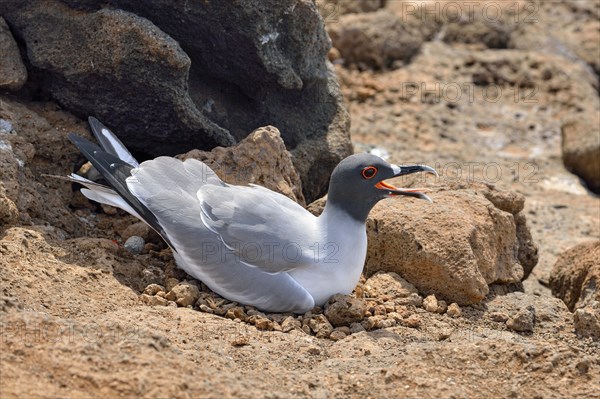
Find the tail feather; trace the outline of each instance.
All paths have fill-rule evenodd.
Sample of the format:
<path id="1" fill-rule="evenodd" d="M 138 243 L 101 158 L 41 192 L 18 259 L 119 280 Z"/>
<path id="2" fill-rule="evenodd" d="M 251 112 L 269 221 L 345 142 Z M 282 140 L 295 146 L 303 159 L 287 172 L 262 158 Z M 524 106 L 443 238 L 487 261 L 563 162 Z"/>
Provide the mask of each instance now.
<path id="1" fill-rule="evenodd" d="M 90 191 L 86 191 L 84 195 L 89 195 L 91 199 L 106 203 L 118 203 L 116 206 L 120 207 L 142 220 L 152 228 L 175 250 L 166 233 L 154 214 L 128 189 L 126 179 L 131 176 L 134 166 L 112 154 L 104 151 L 95 144 L 85 139 L 74 134 L 69 134 L 68 138 L 82 153 L 92 164 L 105 179 L 115 195 L 101 188 L 87 186 Z M 123 202 L 131 209 L 122 208 Z M 116 200 L 114 196 L 122 198 L 122 202 Z"/>
<path id="2" fill-rule="evenodd" d="M 101 148 L 106 152 L 117 157 L 123 161 L 134 167 L 138 167 L 139 163 L 132 155 L 124 145 L 117 137 L 114 133 L 113 133 L 104 125 L 95 118 L 89 116 L 88 121 L 94 135 L 100 144 Z"/>

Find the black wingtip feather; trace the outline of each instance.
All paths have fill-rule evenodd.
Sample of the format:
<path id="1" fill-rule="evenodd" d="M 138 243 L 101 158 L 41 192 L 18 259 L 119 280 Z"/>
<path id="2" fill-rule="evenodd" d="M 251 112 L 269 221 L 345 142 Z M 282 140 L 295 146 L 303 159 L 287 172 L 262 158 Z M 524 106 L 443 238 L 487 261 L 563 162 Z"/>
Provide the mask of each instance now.
<path id="1" fill-rule="evenodd" d="M 175 249 L 154 214 L 131 193 L 127 187 L 126 178 L 131 176 L 131 170 L 135 168 L 117 157 L 103 150 L 97 145 L 84 138 L 73 133 L 69 133 L 68 138 L 82 153 L 92 164 L 104 178 L 107 182 L 144 220 L 151 227 L 166 241 L 173 250 Z"/>

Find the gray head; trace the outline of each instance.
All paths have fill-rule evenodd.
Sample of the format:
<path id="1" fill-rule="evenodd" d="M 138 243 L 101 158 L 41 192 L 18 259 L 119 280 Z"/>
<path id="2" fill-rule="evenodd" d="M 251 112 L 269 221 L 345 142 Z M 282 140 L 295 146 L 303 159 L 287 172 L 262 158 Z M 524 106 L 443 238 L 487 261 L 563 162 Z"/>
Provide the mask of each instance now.
<path id="1" fill-rule="evenodd" d="M 349 215 L 360 222 L 364 222 L 373 206 L 382 199 L 394 196 L 411 196 L 431 201 L 424 193 L 418 190 L 397 188 L 385 182 L 384 180 L 417 172 L 424 172 L 437 174 L 433 168 L 425 165 L 404 165 L 400 166 L 390 164 L 381 158 L 371 154 L 355 154 L 344 159 L 335 168 L 331 176 L 328 194 L 327 205 L 346 211 Z"/>

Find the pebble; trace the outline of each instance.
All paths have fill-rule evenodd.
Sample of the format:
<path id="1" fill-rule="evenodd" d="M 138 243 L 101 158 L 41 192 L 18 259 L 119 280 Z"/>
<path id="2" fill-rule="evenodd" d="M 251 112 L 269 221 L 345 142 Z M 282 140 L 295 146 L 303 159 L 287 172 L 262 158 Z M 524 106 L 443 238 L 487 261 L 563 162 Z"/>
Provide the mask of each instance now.
<path id="1" fill-rule="evenodd" d="M 489 313 L 489 318 L 494 321 L 499 322 L 505 322 L 507 321 L 509 317 L 506 313 L 497 311 L 499 312 L 493 312 Z"/>
<path id="2" fill-rule="evenodd" d="M 535 316 L 532 306 L 525 308 L 518 311 L 511 317 L 506 321 L 506 325 L 511 329 L 518 332 L 532 332 L 534 327 Z"/>
<path id="3" fill-rule="evenodd" d="M 143 238 L 138 236 L 130 236 L 126 241 L 124 245 L 124 247 L 128 252 L 132 254 L 137 255 L 142 253 L 144 249 L 145 242 Z"/>
<path id="4" fill-rule="evenodd" d="M 354 322 L 361 320 L 366 310 L 366 303 L 361 299 L 345 295 L 338 294 L 331 297 L 325 306 L 324 313 L 330 323 L 334 326 L 339 326 L 348 325 Z"/>
<path id="5" fill-rule="evenodd" d="M 158 284 L 150 284 L 145 288 L 143 293 L 149 295 L 156 295 L 160 292 L 163 291 L 164 293 L 165 289 L 163 286 L 162 286 Z"/>
<path id="6" fill-rule="evenodd" d="M 423 301 L 423 308 L 429 312 L 433 313 L 437 313 L 438 309 L 438 303 L 437 298 L 433 295 L 428 295 Z"/>
<path id="7" fill-rule="evenodd" d="M 411 293 L 408 297 L 404 298 L 399 298 L 395 299 L 396 304 L 399 305 L 411 305 L 417 307 L 421 307 L 423 303 L 423 298 L 419 295 L 415 293 Z"/>
<path id="8" fill-rule="evenodd" d="M 350 324 L 350 329 L 352 334 L 357 333 L 364 331 L 365 331 L 365 329 L 361 323 L 357 322 Z"/>
<path id="9" fill-rule="evenodd" d="M 154 296 L 146 294 L 140 294 L 139 299 L 145 304 L 151 306 L 166 306 L 168 305 L 168 301 L 162 297 Z"/>
<path id="10" fill-rule="evenodd" d="M 176 302 L 177 306 L 186 307 L 192 305 L 198 300 L 200 296 L 200 292 L 198 286 L 193 282 L 185 281 L 178 284 L 171 289 L 167 294 L 166 299 Z"/>
<path id="11" fill-rule="evenodd" d="M 281 324 L 282 330 L 284 332 L 288 332 L 295 329 L 301 329 L 302 327 L 302 323 L 297 319 L 291 316 L 288 316 L 287 318 L 283 320 Z"/>
<path id="12" fill-rule="evenodd" d="M 340 340 L 346 337 L 347 335 L 345 332 L 337 329 L 334 329 L 334 331 L 332 331 L 329 337 L 331 340 L 336 341 Z"/>
<path id="13" fill-rule="evenodd" d="M 413 328 L 417 328 L 421 326 L 421 320 L 420 316 L 416 314 L 411 314 L 408 318 L 401 320 L 401 324 L 406 327 Z"/>
<path id="14" fill-rule="evenodd" d="M 462 312 L 461 308 L 460 307 L 457 303 L 452 303 L 448 306 L 447 311 L 448 316 L 452 317 L 453 318 L 457 318 L 461 316 Z"/>
<path id="15" fill-rule="evenodd" d="M 314 332 L 317 338 L 328 338 L 333 330 L 333 327 L 327 318 L 321 314 L 317 314 L 314 318 L 310 319 L 309 324 L 310 329 Z"/>

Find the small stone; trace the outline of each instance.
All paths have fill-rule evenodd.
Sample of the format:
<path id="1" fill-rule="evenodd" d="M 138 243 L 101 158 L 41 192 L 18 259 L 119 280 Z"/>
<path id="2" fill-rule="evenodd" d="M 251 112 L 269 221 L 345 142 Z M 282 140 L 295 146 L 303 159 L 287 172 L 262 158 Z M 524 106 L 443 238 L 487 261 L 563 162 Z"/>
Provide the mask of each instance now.
<path id="1" fill-rule="evenodd" d="M 575 329 L 578 336 L 583 337 L 590 337 L 597 340 L 600 339 L 600 303 L 597 301 L 593 301 L 591 305 L 580 309 L 576 309 L 573 315 L 573 320 Z"/>
<path id="2" fill-rule="evenodd" d="M 167 295 L 167 300 L 174 300 L 178 306 L 185 307 L 193 304 L 198 300 L 200 296 L 200 292 L 198 286 L 192 282 L 185 281 L 180 283 L 173 287 Z M 174 299 L 171 298 L 174 296 Z"/>
<path id="3" fill-rule="evenodd" d="M 332 325 L 337 326 L 348 325 L 362 319 L 366 309 L 366 303 L 361 299 L 345 295 L 338 294 L 331 297 L 325 306 L 325 315 Z"/>
<path id="4" fill-rule="evenodd" d="M 587 358 L 585 358 L 581 360 L 575 366 L 578 371 L 580 374 L 584 374 L 588 373 L 591 363 L 589 359 Z"/>
<path id="5" fill-rule="evenodd" d="M 385 308 L 386 307 L 382 305 L 378 305 L 376 306 L 375 306 L 373 314 L 376 315 L 384 315 L 387 313 Z"/>
<path id="6" fill-rule="evenodd" d="M 175 287 L 178 283 L 179 285 L 179 280 L 176 280 L 178 279 L 171 277 L 169 277 L 165 279 L 165 285 L 166 291 L 171 291 L 173 287 Z"/>
<path id="7" fill-rule="evenodd" d="M 329 337 L 331 340 L 336 341 L 340 340 L 346 337 L 347 335 L 346 333 L 340 330 L 335 329 L 334 332 L 333 330 L 329 336 Z"/>
<path id="8" fill-rule="evenodd" d="M 352 334 L 358 333 L 364 331 L 365 331 L 365 329 L 361 323 L 355 322 L 350 325 L 350 329 Z"/>
<path id="9" fill-rule="evenodd" d="M 288 332 L 295 329 L 301 329 L 302 327 L 302 323 L 298 320 L 292 316 L 288 316 L 281 324 L 282 330 L 284 332 Z"/>
<path id="10" fill-rule="evenodd" d="M 401 323 L 403 326 L 411 328 L 416 328 L 420 327 L 421 323 L 421 319 L 419 315 L 415 314 L 411 314 L 408 318 L 402 320 Z"/>
<path id="11" fill-rule="evenodd" d="M 419 295 L 417 293 L 413 293 L 408 296 L 409 297 L 403 298 L 399 298 L 395 300 L 396 304 L 399 305 L 411 305 L 417 307 L 421 307 L 423 303 L 423 298 Z"/>
<path id="12" fill-rule="evenodd" d="M 247 316 L 244 311 L 243 307 L 239 306 L 235 306 L 226 310 L 225 317 L 233 320 L 235 319 L 246 320 Z"/>
<path id="13" fill-rule="evenodd" d="M 324 315 L 320 314 L 312 318 L 309 322 L 310 329 L 314 332 L 317 338 L 326 338 L 330 335 L 334 328 Z"/>
<path id="14" fill-rule="evenodd" d="M 150 227 L 145 223 L 140 221 L 127 226 L 124 230 L 120 232 L 121 237 L 127 240 L 133 236 L 137 236 L 143 238 L 146 242 L 148 239 L 151 231 L 152 231 Z"/>
<path id="15" fill-rule="evenodd" d="M 231 345 L 235 347 L 239 347 L 247 345 L 249 345 L 249 341 L 250 341 L 249 337 L 246 335 L 241 335 L 237 337 L 232 341 L 231 340 Z"/>
<path id="16" fill-rule="evenodd" d="M 535 315 L 532 307 L 526 307 L 528 308 L 521 309 L 506 321 L 506 325 L 511 329 L 518 332 L 529 332 L 533 331 L 535 318 Z"/>
<path id="17" fill-rule="evenodd" d="M 201 304 L 199 307 L 199 309 L 203 312 L 212 314 L 214 313 L 213 309 L 212 309 L 208 306 L 204 304 Z"/>
<path id="18" fill-rule="evenodd" d="M 168 304 L 167 300 L 163 298 L 146 294 L 140 294 L 139 299 L 145 304 L 151 306 L 167 306 Z"/>
<path id="19" fill-rule="evenodd" d="M 377 327 L 383 325 L 386 319 L 385 316 L 381 315 L 376 315 L 367 318 L 361 323 L 365 330 L 371 330 L 377 328 L 383 328 L 381 327 Z"/>
<path id="20" fill-rule="evenodd" d="M 312 334 L 311 333 L 311 330 L 309 326 L 306 324 L 307 325 L 302 325 L 301 330 L 308 335 Z"/>
<path id="21" fill-rule="evenodd" d="M 143 293 L 149 295 L 156 295 L 160 292 L 163 291 L 164 293 L 165 289 L 163 286 L 156 284 L 150 284 L 145 288 Z"/>
<path id="22" fill-rule="evenodd" d="M 493 312 L 489 313 L 489 318 L 494 321 L 497 322 L 501 322 L 503 323 L 507 321 L 509 317 L 506 313 L 498 311 L 497 312 Z"/>
<path id="23" fill-rule="evenodd" d="M 126 241 L 124 245 L 124 247 L 128 252 L 132 254 L 137 255 L 142 253 L 144 249 L 145 242 L 143 238 L 138 236 L 130 236 Z"/>
<path id="24" fill-rule="evenodd" d="M 312 355 L 319 355 L 321 353 L 321 349 L 319 347 L 312 345 L 308 348 L 308 353 Z"/>
<path id="25" fill-rule="evenodd" d="M 460 307 L 457 303 L 452 303 L 448 306 L 447 311 L 448 316 L 452 317 L 453 318 L 457 318 L 461 316 L 462 311 Z"/>
<path id="26" fill-rule="evenodd" d="M 401 322 L 404 318 L 402 315 L 396 312 L 391 312 L 387 314 L 387 318 L 395 320 L 397 322 Z"/>
<path id="27" fill-rule="evenodd" d="M 114 207 L 109 205 L 104 204 L 100 204 L 101 208 L 105 214 L 110 215 L 112 216 L 117 214 L 117 208 Z"/>
<path id="28" fill-rule="evenodd" d="M 257 317 L 254 323 L 255 327 L 259 330 L 268 331 L 272 331 L 274 328 L 274 322 L 266 318 L 258 317 Z"/>
<path id="29" fill-rule="evenodd" d="M 437 298 L 433 295 L 428 295 L 423 301 L 423 308 L 429 312 L 434 313 L 436 313 L 438 309 L 438 303 Z"/>
<path id="30" fill-rule="evenodd" d="M 438 303 L 437 313 L 443 314 L 446 313 L 448 307 L 447 302 L 446 302 L 443 300 L 439 300 Z"/>

